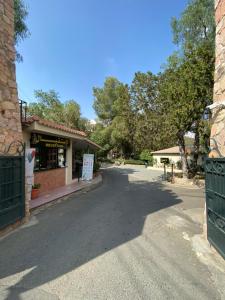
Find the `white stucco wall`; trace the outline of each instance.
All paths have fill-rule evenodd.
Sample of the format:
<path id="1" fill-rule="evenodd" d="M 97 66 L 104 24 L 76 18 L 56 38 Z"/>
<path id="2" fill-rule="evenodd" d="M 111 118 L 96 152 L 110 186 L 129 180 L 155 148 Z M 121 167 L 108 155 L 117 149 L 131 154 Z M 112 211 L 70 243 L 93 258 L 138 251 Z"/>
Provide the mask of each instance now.
<path id="1" fill-rule="evenodd" d="M 177 162 L 182 160 L 180 154 L 154 154 L 153 152 L 153 159 L 158 161 L 155 164 L 154 162 L 154 166 L 161 167 L 163 167 L 163 165 L 160 161 L 161 158 L 167 158 L 171 161 L 169 162 L 172 163 L 176 166 L 174 167 L 177 168 Z M 198 161 L 198 165 L 202 165 L 203 163 L 203 156 L 201 155 L 199 155 Z M 192 158 L 192 156 L 188 156 L 188 159 L 189 163 Z"/>
<path id="2" fill-rule="evenodd" d="M 181 160 L 180 154 L 153 154 L 153 159 L 157 161 L 158 162 L 154 163 L 154 166 L 161 167 L 163 167 L 163 164 L 160 162 L 161 158 L 167 158 L 171 161 L 169 162 L 175 164 L 175 168 L 177 163 L 177 162 Z"/>

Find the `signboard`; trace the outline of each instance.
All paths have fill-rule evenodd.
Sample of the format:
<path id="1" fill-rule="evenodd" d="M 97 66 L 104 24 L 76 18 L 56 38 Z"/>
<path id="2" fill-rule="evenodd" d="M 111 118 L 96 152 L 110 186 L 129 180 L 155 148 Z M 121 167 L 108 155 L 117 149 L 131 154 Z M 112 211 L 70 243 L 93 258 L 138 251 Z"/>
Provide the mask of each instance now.
<path id="1" fill-rule="evenodd" d="M 26 177 L 31 177 L 33 176 L 34 164 L 35 153 L 35 149 L 31 148 L 27 149 L 26 148 L 25 155 L 25 169 Z"/>
<path id="2" fill-rule="evenodd" d="M 169 164 L 169 158 L 162 158 L 164 157 L 160 158 L 160 162 L 164 164 Z"/>
<path id="3" fill-rule="evenodd" d="M 70 143 L 69 139 L 61 138 L 53 136 L 49 136 L 35 133 L 32 133 L 31 136 L 31 145 L 35 146 L 38 144 L 42 145 L 43 147 L 52 148 L 66 148 Z"/>
<path id="4" fill-rule="evenodd" d="M 83 157 L 83 163 L 82 176 L 82 180 L 89 181 L 87 180 L 92 180 L 93 178 L 93 170 L 94 158 L 94 154 L 84 154 Z"/>

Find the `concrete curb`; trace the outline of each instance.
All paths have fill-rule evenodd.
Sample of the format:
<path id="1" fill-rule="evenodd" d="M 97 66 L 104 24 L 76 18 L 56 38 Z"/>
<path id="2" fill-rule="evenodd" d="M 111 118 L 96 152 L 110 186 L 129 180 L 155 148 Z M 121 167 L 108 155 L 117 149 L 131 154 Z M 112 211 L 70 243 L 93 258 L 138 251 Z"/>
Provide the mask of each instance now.
<path id="1" fill-rule="evenodd" d="M 183 184 L 179 184 L 173 183 L 173 184 L 169 182 L 165 181 L 162 180 L 161 183 L 166 186 L 171 187 L 175 187 L 187 189 L 197 190 L 202 189 L 203 189 L 204 191 L 205 187 L 200 187 L 196 185 L 194 186 L 188 185 L 190 184 L 185 185 Z"/>

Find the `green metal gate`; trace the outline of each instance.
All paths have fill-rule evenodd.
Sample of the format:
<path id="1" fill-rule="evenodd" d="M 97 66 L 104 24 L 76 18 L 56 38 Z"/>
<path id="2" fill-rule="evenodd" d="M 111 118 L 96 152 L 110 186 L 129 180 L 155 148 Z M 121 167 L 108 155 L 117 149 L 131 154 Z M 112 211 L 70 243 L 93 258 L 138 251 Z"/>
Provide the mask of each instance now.
<path id="1" fill-rule="evenodd" d="M 1 229 L 22 219 L 25 215 L 25 160 L 24 145 L 20 144 L 12 143 L 7 151 L 10 154 L 10 149 L 14 149 L 16 155 L 10 155 L 6 153 L 0 154 L 0 229 Z"/>
<path id="2" fill-rule="evenodd" d="M 207 220 L 207 233 L 209 242 L 216 248 L 221 255 L 225 258 L 225 158 L 207 158 L 205 166 L 206 176 L 206 198 Z"/>

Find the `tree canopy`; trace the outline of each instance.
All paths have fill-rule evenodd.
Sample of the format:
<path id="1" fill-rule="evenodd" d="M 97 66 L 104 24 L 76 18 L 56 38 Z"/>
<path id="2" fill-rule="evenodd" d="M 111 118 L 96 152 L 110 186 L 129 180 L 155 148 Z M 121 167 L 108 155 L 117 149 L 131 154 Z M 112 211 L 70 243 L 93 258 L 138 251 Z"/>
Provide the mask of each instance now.
<path id="1" fill-rule="evenodd" d="M 28 107 L 28 113 L 31 115 L 36 115 L 44 119 L 52 120 L 53 121 L 64 124 L 64 125 L 82 130 L 86 130 L 88 125 L 89 121 L 81 116 L 80 105 L 74 100 L 70 100 L 63 102 L 60 101 L 59 95 L 56 91 L 52 90 L 47 92 L 40 90 L 35 90 L 35 97 L 37 102 L 30 103 Z"/>
<path id="2" fill-rule="evenodd" d="M 28 11 L 23 0 L 14 0 L 14 29 L 15 27 L 14 35 L 15 45 L 18 45 L 18 43 L 28 37 L 30 33 L 26 24 L 26 22 L 25 22 L 28 15 Z M 22 60 L 22 56 L 17 52 L 17 60 L 21 61 Z"/>

